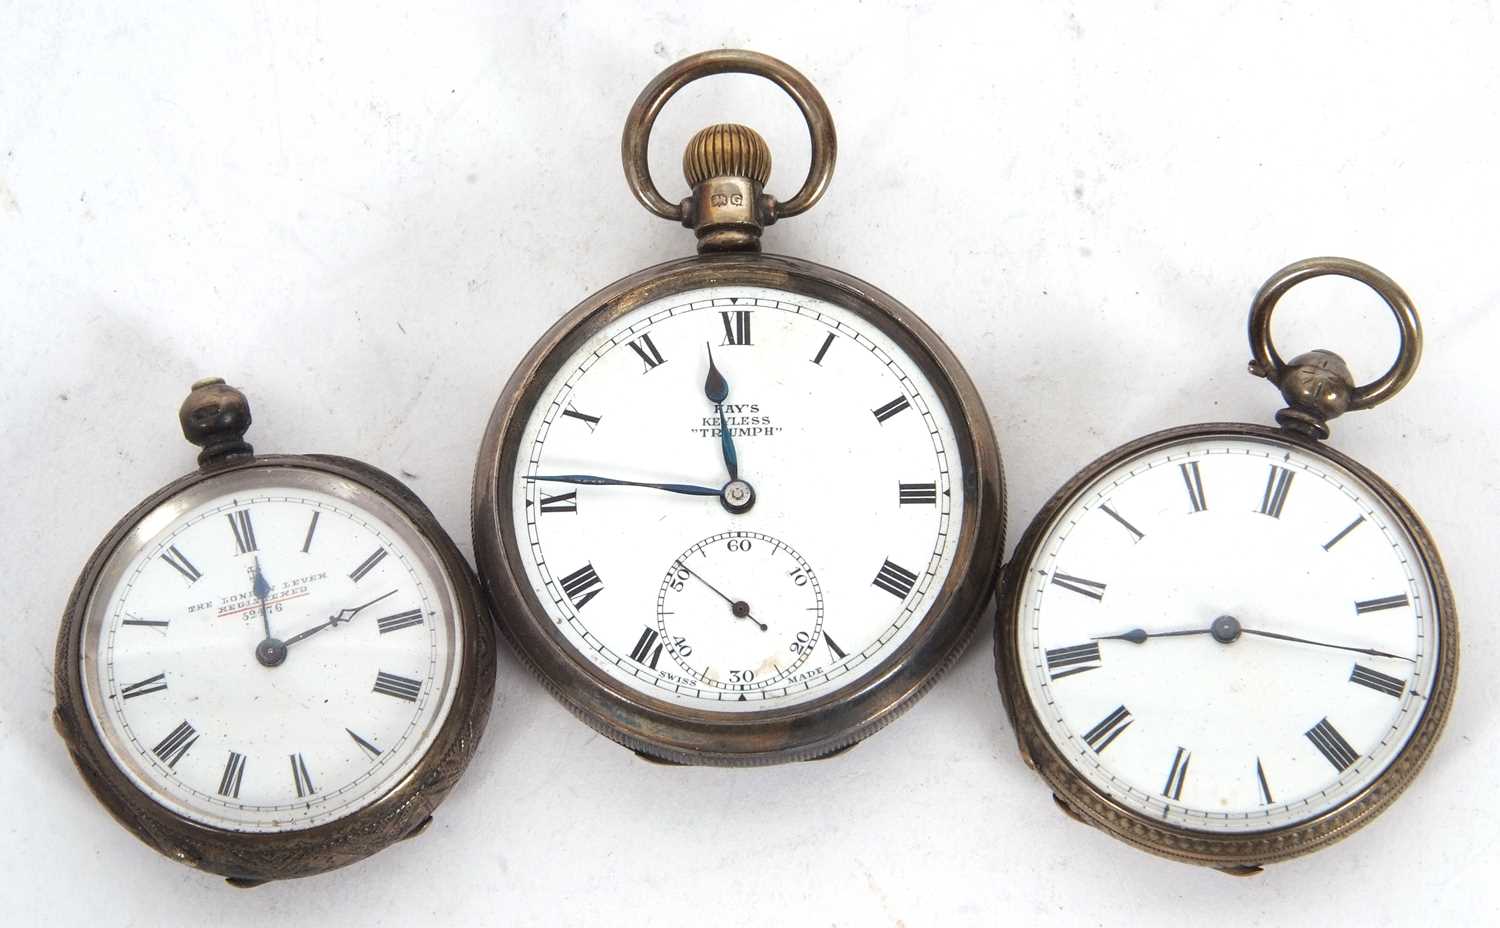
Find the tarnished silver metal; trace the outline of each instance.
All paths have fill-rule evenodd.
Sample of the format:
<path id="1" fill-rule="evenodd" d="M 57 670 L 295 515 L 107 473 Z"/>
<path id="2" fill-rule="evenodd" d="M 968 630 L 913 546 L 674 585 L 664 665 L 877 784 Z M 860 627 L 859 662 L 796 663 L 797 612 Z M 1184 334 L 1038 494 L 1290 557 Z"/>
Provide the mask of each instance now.
<path id="1" fill-rule="evenodd" d="M 1044 778 L 1060 808 L 1072 818 L 1094 826 L 1135 847 L 1178 861 L 1209 866 L 1236 877 L 1259 873 L 1263 865 L 1296 857 L 1335 843 L 1374 819 L 1411 784 L 1436 745 L 1452 705 L 1460 660 L 1456 603 L 1437 548 L 1419 517 L 1399 493 L 1373 471 L 1322 443 L 1313 425 L 1348 409 L 1366 408 L 1388 399 L 1410 379 L 1420 352 L 1420 329 L 1414 308 L 1399 287 L 1371 267 L 1346 259 L 1318 258 L 1291 265 L 1271 278 L 1256 297 L 1251 315 L 1252 372 L 1276 382 L 1296 415 L 1290 424 L 1278 413 L 1282 428 L 1243 423 L 1206 423 L 1163 430 L 1128 442 L 1092 462 L 1059 489 L 1032 520 L 999 580 L 995 643 L 997 681 L 1024 762 Z M 1246 438 L 1319 456 L 1352 474 L 1386 505 L 1415 547 L 1434 596 L 1433 607 L 1439 636 L 1435 684 L 1420 721 L 1400 753 L 1369 787 L 1323 815 L 1272 830 L 1240 834 L 1224 834 L 1182 828 L 1129 807 L 1096 790 L 1073 766 L 1073 757 L 1051 739 L 1027 693 L 1019 639 L 1025 574 L 1061 514 L 1098 479 L 1132 458 L 1190 439 Z M 1342 360 L 1331 352 L 1313 351 L 1283 363 L 1270 342 L 1269 317 L 1277 299 L 1296 283 L 1321 274 L 1343 274 L 1370 284 L 1384 297 L 1402 323 L 1402 354 L 1384 378 L 1356 389 Z M 1238 637 L 1238 622 L 1215 625 L 1221 641 Z"/>
<path id="2" fill-rule="evenodd" d="M 700 252 L 759 250 L 761 229 L 775 221 L 770 199 L 763 195 L 763 188 L 769 177 L 772 161 L 768 144 L 751 128 L 736 124 L 717 124 L 699 131 L 689 142 L 683 157 L 684 175 L 693 192 L 686 202 L 689 211 L 682 221 L 698 235 Z"/>
<path id="3" fill-rule="evenodd" d="M 584 300 L 550 329 L 522 360 L 496 403 L 479 452 L 473 490 L 473 526 L 477 565 L 502 632 L 553 695 L 591 727 L 649 759 L 670 763 L 745 766 L 825 758 L 845 750 L 891 722 L 927 690 L 964 650 L 990 597 L 1003 548 L 1004 488 L 998 447 L 980 396 L 952 353 L 917 316 L 882 290 L 849 275 L 801 259 L 759 254 L 760 227 L 811 208 L 828 186 L 836 154 L 835 127 L 824 100 L 805 77 L 783 62 L 753 51 L 717 50 L 687 57 L 656 76 L 635 101 L 626 122 L 621 148 L 627 182 L 635 196 L 652 213 L 696 228 L 702 253 L 636 272 Z M 962 524 L 952 568 L 929 609 L 905 642 L 858 680 L 810 702 L 758 712 L 721 713 L 685 707 L 643 694 L 613 679 L 571 646 L 538 600 L 521 560 L 527 539 L 517 537 L 512 502 L 523 430 L 549 383 L 578 348 L 645 303 L 700 288 L 738 285 L 773 288 L 837 303 L 878 329 L 911 355 L 951 418 L 964 482 Z M 760 136 L 742 125 L 719 124 L 700 131 L 688 145 L 683 167 L 694 194 L 676 205 L 663 198 L 651 178 L 646 155 L 652 125 L 667 100 L 684 85 L 703 76 L 732 72 L 755 74 L 773 81 L 794 99 L 807 121 L 813 144 L 808 176 L 794 197 L 781 203 L 761 192 L 771 168 L 771 153 Z M 743 512 L 755 504 L 755 489 L 736 479 L 724 488 L 720 501 L 730 512 Z"/>
<path id="4" fill-rule="evenodd" d="M 820 199 L 831 178 L 838 147 L 832 117 L 821 95 L 801 73 L 775 58 L 752 51 L 725 49 L 692 55 L 665 69 L 642 90 L 628 116 L 622 139 L 622 156 L 627 182 L 634 195 L 652 213 L 695 229 L 701 252 L 759 250 L 760 230 L 778 220 L 804 212 Z M 780 201 L 762 193 L 771 169 L 771 154 L 763 139 L 750 128 L 734 124 L 717 124 L 700 131 L 690 140 L 684 155 L 684 172 L 692 189 L 691 196 L 675 204 L 664 198 L 651 177 L 648 160 L 649 139 L 654 122 L 667 101 L 683 86 L 699 78 L 722 73 L 745 73 L 763 77 L 779 85 L 797 104 L 809 127 L 812 149 L 808 175 L 799 191 L 788 201 Z"/>
<path id="5" fill-rule="evenodd" d="M 689 257 L 640 271 L 587 298 L 555 324 L 527 354 L 501 392 L 480 447 L 473 490 L 473 523 L 476 563 L 502 632 L 550 692 L 586 724 L 638 753 L 673 763 L 748 766 L 826 758 L 888 725 L 925 693 L 964 651 L 990 598 L 1003 549 L 1005 498 L 999 450 L 979 393 L 941 339 L 905 306 L 865 281 L 814 263 L 784 256 L 739 253 Z M 679 706 L 638 693 L 611 678 L 571 648 L 526 579 L 523 539 L 517 537 L 510 490 L 518 473 L 522 432 L 543 391 L 575 350 L 638 306 L 674 293 L 727 284 L 773 287 L 834 302 L 853 311 L 894 340 L 918 364 L 951 416 L 965 488 L 962 524 L 954 564 L 928 612 L 906 642 L 857 682 L 813 701 L 782 709 L 730 715 Z"/>
<path id="6" fill-rule="evenodd" d="M 201 448 L 198 460 L 200 466 L 238 455 L 252 455 L 253 447 L 243 439 L 252 422 L 250 407 L 247 399 L 241 391 L 226 384 L 222 378 L 212 377 L 195 382 L 179 411 L 179 419 L 185 439 Z"/>
<path id="7" fill-rule="evenodd" d="M 1252 375 L 1266 378 L 1277 385 L 1289 407 L 1276 414 L 1279 424 L 1320 440 L 1329 437 L 1327 422 L 1347 411 L 1370 408 L 1389 399 L 1402 389 L 1414 374 L 1423 350 L 1420 322 L 1409 297 L 1395 281 L 1371 266 L 1349 258 L 1319 257 L 1292 263 L 1268 278 L 1254 298 L 1248 322 L 1253 358 L 1248 367 Z M 1323 275 L 1344 276 L 1362 282 L 1377 292 L 1395 315 L 1401 334 L 1397 359 L 1381 378 L 1358 387 L 1341 356 L 1320 348 L 1284 362 L 1272 342 L 1271 317 L 1280 298 L 1298 283 Z"/>
<path id="8" fill-rule="evenodd" d="M 466 767 L 484 729 L 492 700 L 495 672 L 493 628 L 474 574 L 435 517 L 406 486 L 382 471 L 361 462 L 331 455 L 253 455 L 242 439 L 251 419 L 244 394 L 216 378 L 197 382 L 180 412 L 184 436 L 203 447 L 202 466 L 151 494 L 112 528 L 87 561 L 65 608 L 56 651 L 54 725 L 89 788 L 114 817 L 135 836 L 165 856 L 194 867 L 225 876 L 232 886 L 249 887 L 273 880 L 307 876 L 354 863 L 398 841 L 420 833 Z M 453 703 L 429 751 L 408 776 L 375 802 L 344 818 L 315 827 L 277 832 L 240 832 L 210 827 L 188 819 L 155 802 L 114 761 L 91 719 L 83 670 L 89 643 L 85 639 L 121 564 L 114 554 L 137 539 L 143 522 L 162 522 L 225 489 L 264 476 L 317 490 L 360 507 L 386 512 L 409 541 L 430 551 L 447 588 L 443 593 L 463 631 Z"/>

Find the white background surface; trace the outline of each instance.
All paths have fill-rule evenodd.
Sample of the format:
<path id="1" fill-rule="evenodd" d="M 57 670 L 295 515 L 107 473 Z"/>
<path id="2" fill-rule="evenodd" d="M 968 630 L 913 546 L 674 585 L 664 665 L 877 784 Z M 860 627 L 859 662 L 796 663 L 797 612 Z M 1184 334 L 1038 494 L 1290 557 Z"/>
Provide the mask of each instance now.
<path id="1" fill-rule="evenodd" d="M 1487 3 L 845 5 L 841 4 L 422 4 L 116 4 L 0 2 L 0 522 L 5 534 L 0 660 L 0 887 L 11 923 L 349 923 L 660 924 L 1405 923 L 1496 918 L 1497 808 L 1496 459 L 1496 222 L 1500 26 Z M 1010 492 L 1010 543 L 1055 487 L 1096 455 L 1147 430 L 1211 418 L 1268 422 L 1279 397 L 1244 372 L 1247 303 L 1262 279 L 1290 260 L 1330 252 L 1368 260 L 1404 284 L 1423 313 L 1428 349 L 1415 381 L 1389 405 L 1336 422 L 1334 444 L 1391 479 L 1421 512 L 1445 553 L 1465 632 L 1459 698 L 1444 739 L 1415 787 L 1376 823 L 1335 847 L 1244 881 L 1152 858 L 1063 817 L 1019 758 L 994 686 L 988 629 L 952 674 L 895 726 L 834 761 L 746 772 L 649 766 L 572 719 L 504 652 L 491 726 L 471 769 L 423 837 L 333 874 L 242 892 L 156 856 L 114 824 L 86 790 L 49 723 L 54 636 L 71 583 L 98 539 L 135 501 L 193 465 L 174 413 L 192 379 L 220 373 L 251 393 L 259 450 L 345 453 L 404 476 L 469 552 L 467 504 L 474 453 L 497 390 L 528 345 L 568 306 L 628 271 L 691 251 L 691 234 L 641 211 L 620 178 L 618 132 L 637 90 L 669 61 L 717 45 L 754 47 L 791 61 L 822 89 L 840 127 L 841 156 L 831 190 L 813 212 L 768 230 L 768 247 L 860 274 L 904 300 L 949 341 L 981 389 L 1003 446 Z M 686 90 L 660 120 L 654 162 L 669 198 L 682 195 L 675 164 L 688 133 L 712 119 L 746 120 L 767 135 L 778 158 L 770 189 L 787 196 L 807 165 L 797 110 L 768 83 L 720 77 Z M 1287 298 L 1276 330 L 1287 355 L 1318 344 L 1342 351 L 1364 379 L 1382 370 L 1396 339 L 1381 303 L 1351 283 L 1318 281 Z"/>

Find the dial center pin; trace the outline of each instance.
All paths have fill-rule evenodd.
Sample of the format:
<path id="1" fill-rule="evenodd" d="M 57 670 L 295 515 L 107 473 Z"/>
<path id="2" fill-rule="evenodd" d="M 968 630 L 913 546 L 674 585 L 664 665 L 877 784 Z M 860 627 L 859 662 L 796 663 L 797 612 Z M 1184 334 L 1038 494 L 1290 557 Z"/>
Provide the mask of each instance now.
<path id="1" fill-rule="evenodd" d="M 1220 643 L 1229 644 L 1239 639 L 1242 632 L 1242 626 L 1236 618 L 1228 615 L 1221 615 L 1215 619 L 1211 625 L 1210 630 L 1213 638 Z"/>
<path id="2" fill-rule="evenodd" d="M 746 481 L 737 479 L 731 481 L 724 486 L 721 492 L 721 502 L 725 509 L 732 513 L 741 514 L 748 511 L 753 507 L 756 497 L 754 488 Z"/>

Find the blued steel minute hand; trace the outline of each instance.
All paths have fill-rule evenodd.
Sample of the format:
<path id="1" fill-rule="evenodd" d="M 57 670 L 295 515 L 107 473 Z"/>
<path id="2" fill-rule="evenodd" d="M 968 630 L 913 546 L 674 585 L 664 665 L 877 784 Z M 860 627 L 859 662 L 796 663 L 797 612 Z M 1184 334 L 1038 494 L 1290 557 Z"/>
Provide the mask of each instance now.
<path id="1" fill-rule="evenodd" d="M 583 485 L 640 487 L 687 495 L 720 497 L 722 490 L 715 488 L 686 484 L 642 482 L 588 475 L 527 475 L 523 479 L 534 482 L 551 482 Z"/>
<path id="2" fill-rule="evenodd" d="M 710 346 L 706 344 L 708 351 L 709 369 L 704 388 L 706 397 L 716 407 L 720 424 L 721 449 L 729 477 L 731 481 L 738 480 L 737 456 L 731 431 L 727 425 L 723 404 L 727 399 L 729 388 L 726 380 L 715 366 Z"/>

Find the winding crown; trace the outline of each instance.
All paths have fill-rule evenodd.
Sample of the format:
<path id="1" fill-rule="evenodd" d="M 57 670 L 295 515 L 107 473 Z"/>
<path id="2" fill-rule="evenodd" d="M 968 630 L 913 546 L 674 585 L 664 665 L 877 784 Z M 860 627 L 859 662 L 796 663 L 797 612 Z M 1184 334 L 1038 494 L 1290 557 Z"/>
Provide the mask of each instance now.
<path id="1" fill-rule="evenodd" d="M 216 376 L 195 381 L 179 410 L 179 420 L 185 439 L 201 448 L 198 460 L 201 467 L 232 456 L 253 454 L 253 447 L 243 439 L 252 422 L 250 406 L 244 393 Z"/>
<path id="2" fill-rule="evenodd" d="M 739 124 L 721 123 L 704 128 L 694 135 L 687 145 L 683 158 L 683 169 L 688 185 L 695 187 L 709 179 L 717 177 L 745 177 L 763 186 L 769 178 L 772 162 L 770 149 L 764 139 L 753 129 Z"/>

